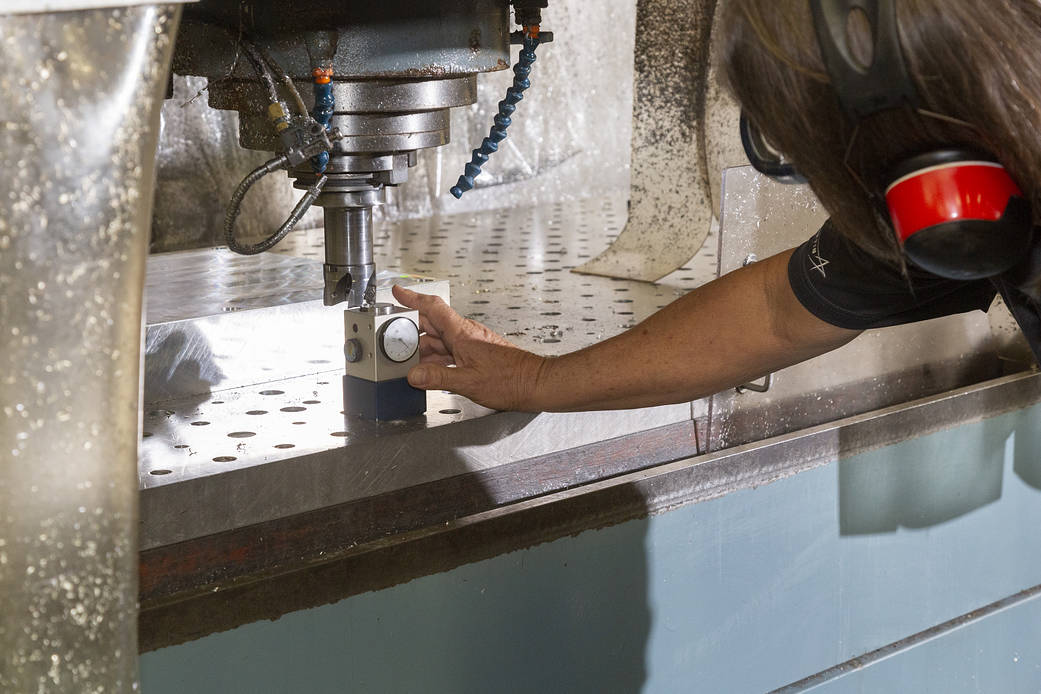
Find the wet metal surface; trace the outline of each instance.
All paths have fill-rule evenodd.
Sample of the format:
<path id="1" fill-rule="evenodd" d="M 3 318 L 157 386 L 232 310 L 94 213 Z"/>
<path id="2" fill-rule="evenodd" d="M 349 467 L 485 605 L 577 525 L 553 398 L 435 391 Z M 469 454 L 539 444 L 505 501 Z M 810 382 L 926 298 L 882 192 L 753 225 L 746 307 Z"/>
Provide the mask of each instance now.
<path id="1" fill-rule="evenodd" d="M 502 69 L 509 47 L 507 5 L 497 0 L 392 0 L 379 4 L 294 2 L 203 0 L 185 9 L 186 31 L 179 39 L 173 67 L 179 74 L 230 75 L 235 79 L 252 79 L 256 77 L 247 61 L 235 62 L 235 49 L 230 47 L 237 27 L 255 38 L 259 45 L 295 79 L 310 79 L 313 66 L 319 56 L 333 67 L 337 76 L 351 79 L 436 78 Z M 201 23 L 214 20 L 220 28 Z M 317 24 L 323 31 L 312 30 Z"/>
<path id="2" fill-rule="evenodd" d="M 244 257 L 221 248 L 149 255 L 145 291 L 147 321 L 151 325 L 269 307 L 288 305 L 322 299 L 322 260 L 290 257 L 272 253 Z"/>
<path id="3" fill-rule="evenodd" d="M 635 6 L 631 0 L 600 0 L 596 3 L 556 2 L 544 13 L 544 28 L 555 30 L 555 41 L 541 47 L 524 103 L 511 124 L 509 137 L 478 179 L 478 187 L 458 201 L 448 193 L 475 148 L 487 134 L 498 105 L 514 76 L 510 69 L 479 75 L 476 105 L 451 110 L 452 143 L 419 153 L 418 165 L 409 170 L 409 183 L 391 191 L 388 205 L 379 209 L 379 221 L 475 212 L 481 210 L 606 195 L 624 197 L 628 195 L 634 23 Z M 163 103 L 163 129 L 159 154 L 159 181 L 153 226 L 153 251 L 179 250 L 219 244 L 225 206 L 238 180 L 269 156 L 238 147 L 238 116 L 234 113 L 209 108 L 205 78 L 174 76 L 174 98 Z M 266 177 L 247 198 L 239 222 L 241 236 L 247 237 L 278 226 L 299 195 L 282 175 Z M 312 210 L 301 225 L 321 226 L 321 210 Z M 519 47 L 513 47 L 511 60 L 516 59 Z"/>
<path id="4" fill-rule="evenodd" d="M 322 300 L 322 263 L 313 259 L 274 254 L 244 257 L 221 248 L 154 255 L 149 258 L 146 291 L 146 320 L 144 389 L 146 402 L 156 402 L 341 368 L 343 361 L 343 307 L 324 307 Z M 390 287 L 396 283 L 449 300 L 448 281 L 381 271 L 377 277 L 377 302 L 391 302 Z"/>
<path id="5" fill-rule="evenodd" d="M 624 199 L 608 198 L 512 208 L 474 214 L 427 218 L 381 225 L 375 230 L 374 253 L 377 268 L 391 268 L 450 281 L 454 308 L 464 315 L 484 323 L 522 347 L 544 354 L 561 354 L 582 348 L 625 330 L 693 288 L 716 278 L 718 238 L 713 234 L 693 261 L 655 284 L 578 275 L 570 270 L 603 249 L 619 232 L 625 223 L 626 207 Z M 278 252 L 316 259 L 321 258 L 322 234 L 319 229 L 293 235 L 277 248 Z"/>
<path id="6" fill-rule="evenodd" d="M 408 421 L 375 423 L 343 416 L 339 372 L 292 379 L 214 394 L 210 397 L 164 403 L 146 412 L 139 471 L 142 494 L 141 548 L 146 549 L 357 500 L 466 473 L 480 471 L 690 419 L 689 404 L 607 413 L 542 414 L 494 413 L 453 395 L 430 393 L 428 414 Z M 500 503 L 512 501 L 507 488 Z M 537 487 L 537 479 L 525 483 Z"/>
<path id="7" fill-rule="evenodd" d="M 156 6 L 0 17 L 0 148 L 6 167 L 0 179 L 0 475 L 0 692 L 129 692 L 137 689 L 137 458 L 141 297 L 149 224 L 159 106 L 179 7 Z"/>
<path id="8" fill-rule="evenodd" d="M 690 419 L 692 411 L 688 404 L 621 412 L 531 415 L 494 413 L 451 394 L 431 392 L 427 416 L 405 422 L 377 424 L 344 417 L 341 393 L 342 357 L 315 365 L 312 351 L 302 351 L 270 371 L 280 379 L 227 390 L 214 387 L 194 398 L 168 399 L 146 396 L 145 433 L 141 448 L 140 483 L 145 490 L 141 546 L 156 546 L 476 470 L 480 470 Z M 717 260 L 711 243 L 693 264 L 658 285 L 577 275 L 569 269 L 604 247 L 623 224 L 625 203 L 617 200 L 585 200 L 579 202 L 401 222 L 379 228 L 374 239 L 376 266 L 449 280 L 454 308 L 506 335 L 519 346 L 549 355 L 575 350 L 617 334 L 694 287 L 715 278 Z M 320 275 L 307 276 L 305 263 L 320 263 L 322 235 L 319 231 L 295 234 L 278 248 L 284 255 L 238 259 L 224 282 L 204 263 L 196 271 L 210 289 L 202 293 L 223 306 L 228 296 L 250 295 L 240 283 L 251 281 L 285 313 L 281 327 L 300 331 L 303 324 L 290 318 L 297 305 L 285 301 L 319 291 Z M 163 284 L 198 285 L 188 268 L 149 279 L 150 294 L 165 297 L 157 305 L 168 311 L 172 294 Z M 292 339 L 334 353 L 342 343 L 343 333 L 335 329 L 293 335 Z M 188 312 L 214 314 L 213 310 L 186 302 Z M 261 311 L 241 311 L 232 315 L 236 320 Z M 210 373 L 209 364 L 198 364 L 198 374 Z M 210 353 L 223 354 L 220 344 L 213 344 Z M 214 251 L 217 266 L 227 257 Z M 694 410 L 704 413 L 708 403 L 701 402 Z M 255 328 L 270 335 L 272 326 Z M 255 262 L 256 273 L 244 270 Z"/>

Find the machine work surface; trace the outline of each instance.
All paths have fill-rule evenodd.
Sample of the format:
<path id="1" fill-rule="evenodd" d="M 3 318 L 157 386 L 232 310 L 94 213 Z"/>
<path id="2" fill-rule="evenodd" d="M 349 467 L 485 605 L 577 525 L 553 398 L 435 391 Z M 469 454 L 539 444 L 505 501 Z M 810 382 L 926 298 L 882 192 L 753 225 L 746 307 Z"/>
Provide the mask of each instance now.
<path id="1" fill-rule="evenodd" d="M 186 370 L 203 385 L 191 397 L 163 397 L 163 389 L 146 385 L 144 427 L 139 473 L 142 488 L 151 488 L 314 454 L 328 453 L 357 444 L 380 444 L 380 440 L 480 418 L 493 412 L 456 395 L 430 392 L 428 414 L 406 421 L 373 423 L 345 416 L 341 392 L 343 306 L 325 307 L 321 304 L 322 229 L 295 232 L 272 253 L 246 258 L 218 249 L 152 256 L 147 283 L 149 337 L 178 325 L 171 356 L 150 345 L 145 370 L 151 375 Z M 387 271 L 384 281 L 417 275 L 448 281 L 455 310 L 492 328 L 522 347 L 544 354 L 565 354 L 619 333 L 692 289 L 717 277 L 718 236 L 713 235 L 689 266 L 655 284 L 574 274 L 571 269 L 604 249 L 625 224 L 626 201 L 591 199 L 547 206 L 378 224 L 374 236 L 376 268 Z M 530 457 L 690 419 L 690 406 L 679 405 L 638 411 L 577 416 L 544 415 L 532 425 L 514 422 L 520 414 L 471 423 L 457 442 L 451 434 L 438 434 L 437 446 L 454 450 L 474 441 L 510 449 L 486 453 L 487 465 Z M 214 363 L 227 369 L 243 361 L 266 364 L 228 388 L 220 385 L 230 380 Z M 388 469 L 372 469 L 372 477 L 384 476 L 409 454 L 404 444 L 394 443 L 394 451 L 381 456 Z M 248 359 L 238 357 L 243 331 L 253 334 Z M 206 353 L 185 370 L 187 352 Z M 270 342 L 289 342 L 301 348 L 281 351 Z M 218 340 L 238 341 L 234 349 L 223 349 Z M 200 332 L 209 338 L 204 350 L 197 345 Z M 524 442 L 502 443 L 513 432 Z M 427 450 L 433 459 L 447 453 Z M 366 456 L 348 457 L 359 464 Z"/>
<path id="2" fill-rule="evenodd" d="M 713 232 L 693 259 L 680 270 L 653 284 L 575 274 L 571 270 L 605 248 L 620 232 L 626 221 L 626 201 L 619 199 L 588 199 L 540 207 L 512 208 L 473 214 L 408 220 L 376 227 L 374 235 L 374 255 L 377 268 L 389 268 L 450 281 L 454 309 L 489 326 L 521 347 L 540 353 L 558 355 L 585 347 L 625 330 L 695 287 L 716 278 L 718 270 L 718 236 Z M 324 234 L 319 228 L 291 235 L 274 250 L 284 254 L 321 260 Z"/>

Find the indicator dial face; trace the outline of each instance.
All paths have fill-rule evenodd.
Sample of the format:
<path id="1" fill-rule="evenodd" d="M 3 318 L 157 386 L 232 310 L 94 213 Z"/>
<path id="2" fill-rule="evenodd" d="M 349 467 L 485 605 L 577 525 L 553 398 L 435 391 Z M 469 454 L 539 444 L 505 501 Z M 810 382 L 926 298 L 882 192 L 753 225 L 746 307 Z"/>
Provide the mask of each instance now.
<path id="1" fill-rule="evenodd" d="M 387 322 L 383 327 L 379 336 L 379 344 L 382 352 L 390 360 L 397 363 L 408 361 L 417 352 L 420 336 L 418 327 L 410 318 L 400 317 Z"/>

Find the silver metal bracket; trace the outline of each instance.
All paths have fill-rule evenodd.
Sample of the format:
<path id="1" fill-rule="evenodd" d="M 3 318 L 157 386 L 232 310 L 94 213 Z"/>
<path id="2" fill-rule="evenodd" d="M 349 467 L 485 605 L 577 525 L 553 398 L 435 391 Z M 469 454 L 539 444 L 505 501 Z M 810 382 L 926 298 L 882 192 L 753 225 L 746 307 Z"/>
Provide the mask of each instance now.
<path id="1" fill-rule="evenodd" d="M 773 374 L 767 374 L 764 378 L 761 383 L 750 382 L 736 387 L 735 389 L 737 393 L 753 392 L 762 393 L 768 392 L 772 385 Z"/>

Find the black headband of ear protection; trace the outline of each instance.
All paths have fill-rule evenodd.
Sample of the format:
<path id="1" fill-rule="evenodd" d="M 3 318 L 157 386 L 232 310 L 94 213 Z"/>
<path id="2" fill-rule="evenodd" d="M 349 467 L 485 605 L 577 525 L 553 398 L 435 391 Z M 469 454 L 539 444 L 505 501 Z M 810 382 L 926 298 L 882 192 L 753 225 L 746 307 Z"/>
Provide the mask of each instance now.
<path id="1" fill-rule="evenodd" d="M 906 106 L 918 109 L 920 101 L 903 59 L 898 33 L 894 0 L 809 0 L 818 44 L 841 109 L 854 124 L 878 112 Z M 780 156 L 771 152 L 758 128 L 742 113 L 740 128 L 743 146 L 750 162 L 760 172 L 786 183 L 800 183 L 806 181 L 791 165 L 782 161 Z M 873 42 L 869 65 L 862 64 L 853 53 L 848 40 L 850 19 L 856 9 L 863 13 L 872 31 Z"/>
<path id="2" fill-rule="evenodd" d="M 841 107 L 853 124 L 881 111 L 907 106 L 916 108 L 920 106 L 917 91 L 909 75 L 900 46 L 894 0 L 810 0 L 816 34 L 824 62 Z M 850 21 L 856 10 L 864 13 L 873 34 L 873 43 L 870 64 L 864 65 L 854 56 L 849 43 Z"/>

